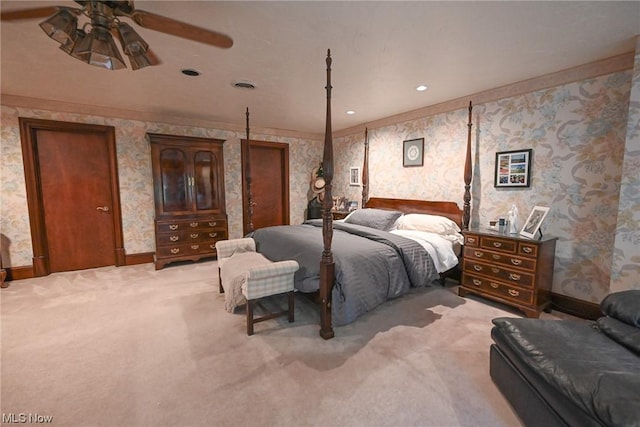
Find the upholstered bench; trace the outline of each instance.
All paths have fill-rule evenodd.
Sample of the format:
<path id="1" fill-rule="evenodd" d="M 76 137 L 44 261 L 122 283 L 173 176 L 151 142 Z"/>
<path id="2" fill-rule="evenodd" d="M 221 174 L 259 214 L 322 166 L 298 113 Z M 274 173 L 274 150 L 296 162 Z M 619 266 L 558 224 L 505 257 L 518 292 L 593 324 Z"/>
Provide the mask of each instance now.
<path id="1" fill-rule="evenodd" d="M 247 334 L 251 336 L 254 332 L 254 324 L 263 321 L 288 314 L 289 323 L 294 321 L 294 274 L 299 268 L 298 262 L 291 260 L 273 262 L 257 252 L 255 242 L 251 237 L 238 239 L 224 240 L 216 242 L 220 288 L 220 292 L 225 294 L 225 309 L 229 312 L 234 313 L 236 307 L 246 302 L 247 320 Z M 254 308 L 260 298 L 284 293 L 288 294 L 288 310 L 268 314 L 254 319 Z"/>

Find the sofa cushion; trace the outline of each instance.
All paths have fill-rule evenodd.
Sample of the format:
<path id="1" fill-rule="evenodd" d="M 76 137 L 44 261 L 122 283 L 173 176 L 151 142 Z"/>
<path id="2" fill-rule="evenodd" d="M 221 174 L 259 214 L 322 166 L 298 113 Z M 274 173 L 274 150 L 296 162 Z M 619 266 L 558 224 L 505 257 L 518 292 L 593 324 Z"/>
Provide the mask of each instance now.
<path id="1" fill-rule="evenodd" d="M 600 305 L 602 312 L 606 315 L 614 318 L 630 325 L 640 328 L 640 290 L 628 290 L 610 294 L 604 298 Z"/>
<path id="2" fill-rule="evenodd" d="M 605 316 L 597 319 L 597 325 L 600 330 L 609 337 L 617 342 L 633 351 L 640 356 L 640 329 L 627 324 L 611 317 Z"/>
<path id="3" fill-rule="evenodd" d="M 640 420 L 640 405 L 616 405 L 611 402 L 623 402 L 636 399 L 640 394 L 640 384 L 625 380 L 624 385 L 618 388 L 608 386 L 610 373 L 618 374 L 625 373 L 636 376 L 640 369 L 640 357 L 609 338 L 590 323 L 566 320 L 505 318 L 493 319 L 492 336 L 499 348 L 507 348 L 510 353 L 542 380 L 575 404 L 581 411 L 587 413 L 605 425 L 617 425 L 613 420 L 628 419 Z M 603 388 L 603 375 L 607 386 Z"/>

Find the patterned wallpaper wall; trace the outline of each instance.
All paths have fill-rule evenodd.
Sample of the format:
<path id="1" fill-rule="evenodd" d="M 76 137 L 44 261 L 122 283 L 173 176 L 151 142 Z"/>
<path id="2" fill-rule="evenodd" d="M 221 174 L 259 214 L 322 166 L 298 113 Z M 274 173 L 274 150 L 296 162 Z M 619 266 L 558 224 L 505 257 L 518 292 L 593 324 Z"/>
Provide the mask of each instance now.
<path id="1" fill-rule="evenodd" d="M 32 264 L 32 250 L 18 117 L 27 117 L 60 121 L 90 123 L 115 127 L 125 252 L 129 254 L 155 252 L 155 241 L 153 225 L 154 209 L 150 146 L 146 136 L 146 132 L 225 139 L 224 149 L 225 163 L 225 191 L 230 237 L 242 237 L 242 189 L 240 163 L 240 140 L 247 135 L 243 132 L 237 132 L 215 129 L 187 127 L 174 125 L 38 110 L 11 107 L 2 105 L 0 179 L 1 192 L 0 227 L 3 238 L 2 258 L 5 266 L 28 266 Z M 322 141 L 298 138 L 270 136 L 252 133 L 251 138 L 255 140 L 284 142 L 289 144 L 290 154 L 290 222 L 295 223 L 303 222 L 309 188 L 309 174 L 322 155 Z"/>
<path id="2" fill-rule="evenodd" d="M 640 242 L 640 180 L 637 173 L 640 168 L 640 59 L 637 55 L 634 71 L 619 72 L 473 106 L 473 145 L 472 222 L 477 225 L 506 214 L 513 203 L 517 206 L 521 225 L 534 205 L 550 206 L 551 210 L 543 226 L 543 233 L 558 237 L 553 292 L 596 303 L 611 291 L 639 288 Z M 217 129 L 198 128 L 2 106 L 1 189 L 0 230 L 10 242 L 9 253 L 3 247 L 3 261 L 12 266 L 31 266 L 32 253 L 18 122 L 18 116 L 115 126 L 116 131 L 125 249 L 128 254 L 154 252 L 153 217 L 154 213 L 149 144 L 145 137 L 146 132 L 199 136 L 225 139 L 225 172 L 227 208 L 231 238 L 242 234 L 241 212 L 240 140 L 245 134 Z M 463 202 L 463 170 L 468 113 L 467 108 L 369 130 L 370 196 L 456 201 L 461 207 Z M 252 139 L 279 141 L 290 144 L 290 167 L 291 223 L 303 221 L 308 198 L 310 172 L 322 157 L 322 141 L 252 134 Z M 364 133 L 334 139 L 335 165 L 333 194 L 361 202 L 362 186 L 349 186 L 349 167 L 362 167 Z M 523 189 L 496 189 L 493 185 L 495 152 L 533 148 L 532 187 Z M 423 167 L 402 167 L 402 140 L 425 138 Z"/>
<path id="3" fill-rule="evenodd" d="M 621 288 L 638 287 L 638 217 L 638 205 L 639 183 L 637 107 L 635 113 L 634 136 L 626 136 L 632 72 L 621 72 L 473 106 L 473 142 L 472 225 L 486 225 L 490 219 L 505 216 L 513 203 L 518 209 L 520 226 L 535 205 L 550 206 L 551 210 L 543 225 L 543 233 L 558 237 L 553 292 L 597 303 L 610 292 L 610 280 L 628 269 L 627 275 L 635 273 L 636 283 L 626 282 Z M 369 130 L 370 196 L 455 201 L 462 207 L 464 189 L 463 170 L 467 131 L 468 110 L 464 109 L 380 128 Z M 495 152 L 533 148 L 532 187 L 521 189 L 496 189 L 493 184 Z M 364 135 L 353 135 L 336 140 L 340 154 L 335 176 L 348 176 L 349 167 L 362 165 Z M 423 138 L 425 142 L 424 167 L 402 167 L 402 140 Z M 620 230 L 619 258 L 630 261 L 611 272 L 616 226 L 630 232 L 628 236 Z M 343 185 L 336 188 L 336 194 L 342 193 L 352 200 L 361 200 L 361 188 Z M 623 193 L 624 204 L 619 205 L 623 158 L 626 159 Z M 627 137 L 627 153 L 625 158 L 625 141 Z M 616 223 L 619 208 L 621 220 Z M 634 252 L 635 260 L 628 258 Z"/>
<path id="4" fill-rule="evenodd" d="M 610 292 L 632 289 L 640 289 L 640 165 L 640 36 L 637 40 L 627 125 L 625 149 L 621 182 L 614 255 L 611 276 Z"/>

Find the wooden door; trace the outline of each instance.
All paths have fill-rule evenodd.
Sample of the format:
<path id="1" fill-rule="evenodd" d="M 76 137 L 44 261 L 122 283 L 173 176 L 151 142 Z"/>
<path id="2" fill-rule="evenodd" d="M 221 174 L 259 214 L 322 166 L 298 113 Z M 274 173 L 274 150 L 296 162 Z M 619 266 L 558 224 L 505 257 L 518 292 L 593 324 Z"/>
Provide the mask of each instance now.
<path id="1" fill-rule="evenodd" d="M 112 127 L 45 121 L 30 119 L 21 119 L 21 132 L 27 180 L 27 192 L 34 250 L 34 274 L 38 276 L 50 273 L 124 264 L 124 256 L 115 149 L 115 135 Z"/>
<path id="2" fill-rule="evenodd" d="M 289 144 L 260 141 L 250 141 L 249 147 L 250 159 L 251 187 L 252 198 L 254 205 L 252 219 L 254 229 L 262 228 L 268 226 L 289 224 Z M 246 177 L 245 173 L 246 167 L 245 159 L 242 159 L 244 233 L 248 233 L 248 205 L 246 187 Z M 242 140 L 242 144 L 248 144 L 247 140 Z"/>

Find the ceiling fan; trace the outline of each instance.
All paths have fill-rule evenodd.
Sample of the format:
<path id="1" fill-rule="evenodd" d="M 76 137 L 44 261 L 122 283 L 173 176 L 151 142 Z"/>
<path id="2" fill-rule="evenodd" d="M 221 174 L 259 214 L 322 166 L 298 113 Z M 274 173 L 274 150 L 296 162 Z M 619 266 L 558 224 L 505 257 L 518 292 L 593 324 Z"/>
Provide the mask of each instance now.
<path id="1" fill-rule="evenodd" d="M 142 27 L 226 49 L 233 45 L 233 41 L 229 36 L 149 12 L 136 9 L 133 0 L 115 1 L 74 1 L 83 7 L 51 6 L 2 12 L 1 21 L 10 21 L 26 19 L 47 18 L 39 24 L 48 36 L 60 43 L 60 48 L 73 57 L 87 63 L 112 70 L 126 68 L 124 61 L 114 41 L 113 36 L 119 39 L 124 53 L 128 56 L 132 69 L 136 70 L 151 65 L 156 65 L 160 62 L 151 52 L 148 45 L 135 31 L 132 27 L 120 19 L 126 17 Z M 86 20 L 80 23 L 78 18 Z"/>

